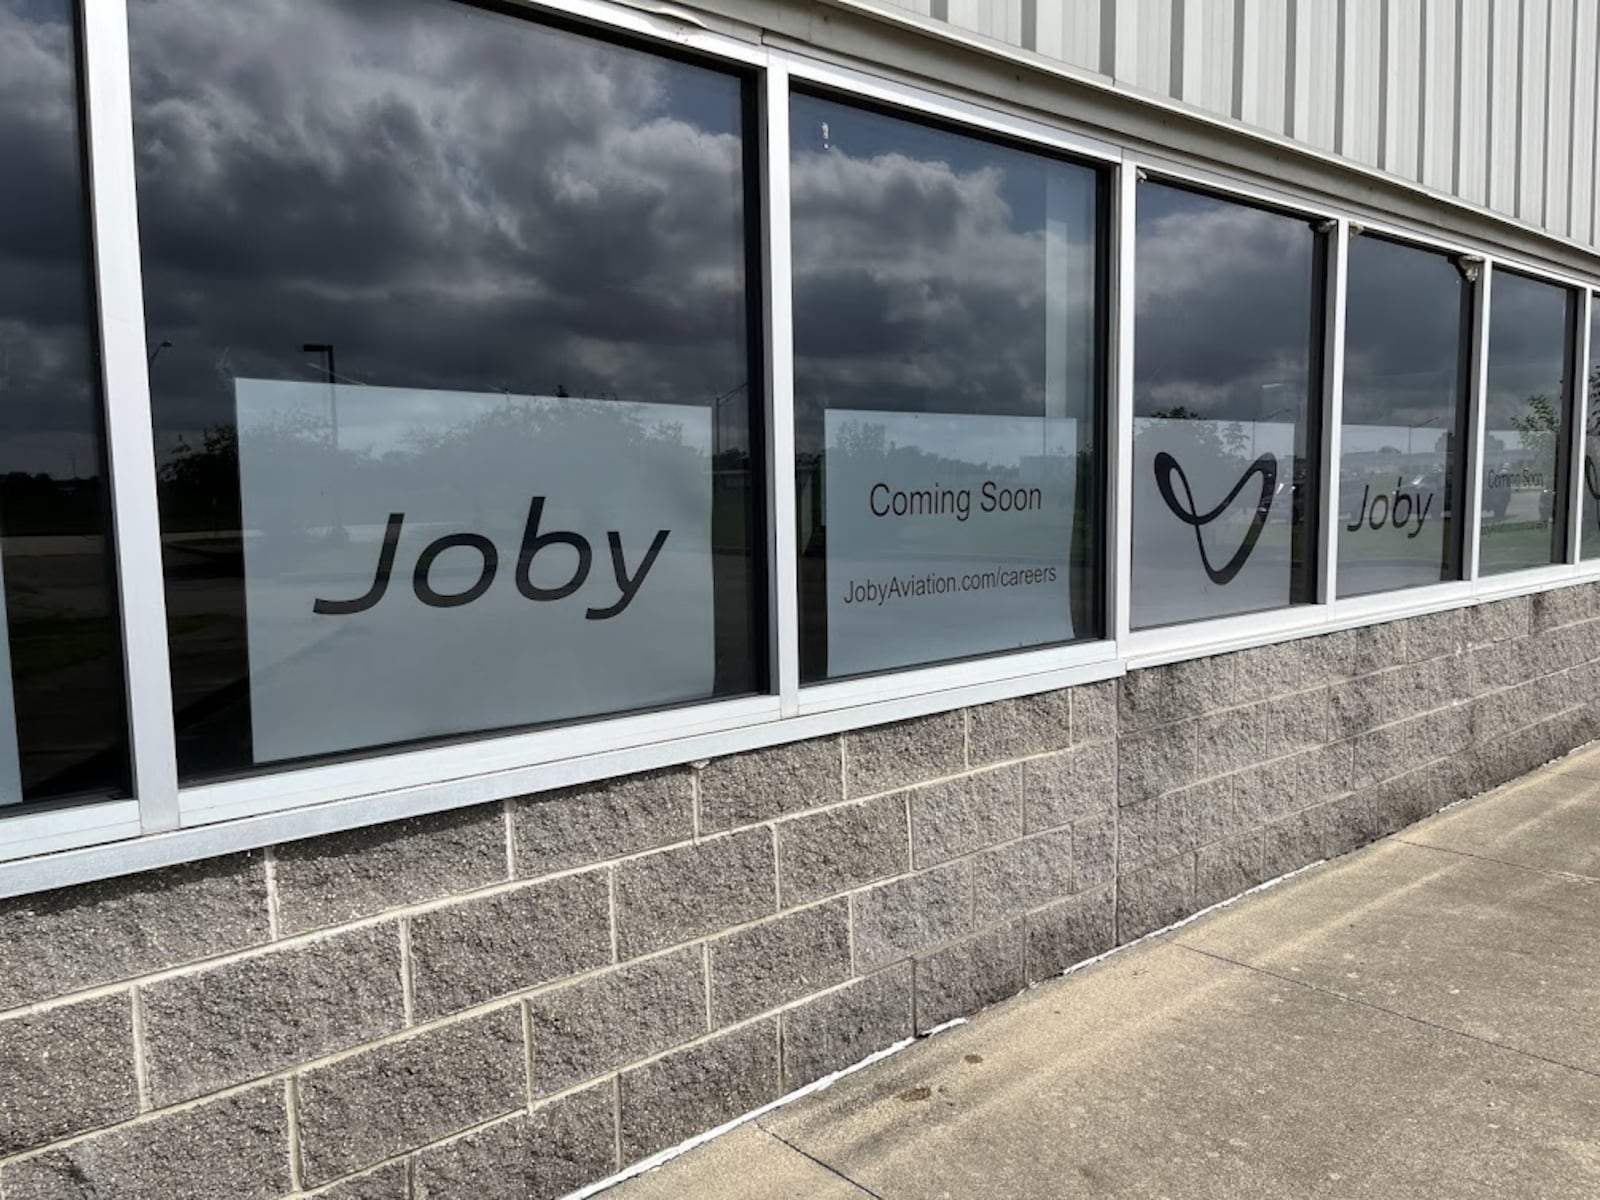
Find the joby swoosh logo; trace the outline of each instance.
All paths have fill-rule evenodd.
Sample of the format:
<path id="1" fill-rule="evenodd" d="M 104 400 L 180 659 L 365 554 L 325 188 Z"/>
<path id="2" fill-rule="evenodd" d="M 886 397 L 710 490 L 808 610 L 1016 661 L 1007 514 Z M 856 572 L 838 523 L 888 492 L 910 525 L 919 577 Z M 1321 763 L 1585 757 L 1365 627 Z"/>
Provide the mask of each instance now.
<path id="1" fill-rule="evenodd" d="M 1223 500 L 1208 512 L 1200 513 L 1186 474 L 1172 455 L 1162 450 L 1154 458 L 1155 481 L 1162 498 L 1174 515 L 1193 528 L 1202 565 L 1210 580 L 1221 587 L 1228 584 L 1241 570 L 1254 548 L 1262 532 L 1274 499 L 1277 475 L 1276 455 L 1264 453 L 1251 464 Z M 1261 476 L 1261 491 L 1251 523 L 1239 548 L 1220 569 L 1212 566 L 1200 530 L 1218 518 L 1232 503 L 1253 476 Z M 1175 478 L 1182 490 L 1184 502 L 1180 502 L 1174 483 Z"/>
<path id="2" fill-rule="evenodd" d="M 1585 487 L 1589 494 L 1596 502 L 1595 507 L 1597 525 L 1600 525 L 1600 468 L 1596 467 L 1595 460 L 1585 455 L 1584 468 Z"/>

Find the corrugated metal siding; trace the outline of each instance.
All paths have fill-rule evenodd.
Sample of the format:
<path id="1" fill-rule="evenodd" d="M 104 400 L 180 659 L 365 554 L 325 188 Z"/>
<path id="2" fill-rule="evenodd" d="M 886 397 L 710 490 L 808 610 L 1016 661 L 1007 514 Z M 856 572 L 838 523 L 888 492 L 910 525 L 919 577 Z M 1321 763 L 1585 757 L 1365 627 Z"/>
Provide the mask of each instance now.
<path id="1" fill-rule="evenodd" d="M 1600 228 L 1595 72 L 1600 69 L 1600 0 L 892 0 L 906 8 L 1142 89 L 1359 161 L 1591 244 Z"/>

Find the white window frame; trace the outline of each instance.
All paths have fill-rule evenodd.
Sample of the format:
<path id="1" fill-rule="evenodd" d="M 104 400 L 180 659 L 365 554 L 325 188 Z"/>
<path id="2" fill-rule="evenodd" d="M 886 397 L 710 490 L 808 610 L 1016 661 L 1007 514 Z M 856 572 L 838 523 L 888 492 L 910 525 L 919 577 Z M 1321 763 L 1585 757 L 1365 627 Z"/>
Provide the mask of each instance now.
<path id="1" fill-rule="evenodd" d="M 675 7 L 645 11 L 605 0 L 518 0 L 532 16 L 555 15 L 754 71 L 759 98 L 760 178 L 765 363 L 771 693 L 613 717 L 183 787 L 178 782 L 144 320 L 134 161 L 127 0 L 80 0 L 85 76 L 81 89 L 90 150 L 88 180 L 93 230 L 134 796 L 87 804 L 29 806 L 0 819 L 0 898 L 676 764 L 1105 679 L 1139 668 L 1600 579 L 1600 560 L 1580 560 L 1581 474 L 1586 426 L 1589 317 L 1600 281 L 1493 251 L 1335 198 L 1340 176 L 1361 170 L 1305 147 L 1297 157 L 1328 169 L 1326 194 L 1244 177 L 1177 150 L 1126 147 L 1086 126 L 1032 113 L 1005 101 L 907 75 Z M 788 96 L 795 81 L 940 119 L 951 125 L 1099 163 L 1113 174 L 1106 412 L 1106 640 L 996 655 L 802 687 L 799 678 L 789 194 Z M 1137 182 L 1141 172 L 1332 223 L 1323 394 L 1318 603 L 1134 632 L 1130 629 L 1133 335 Z M 1343 384 L 1343 335 L 1349 238 L 1355 227 L 1482 262 L 1473 323 L 1463 580 L 1338 600 L 1335 489 Z M 1493 276 L 1497 266 L 1579 290 L 1579 330 L 1574 345 L 1568 562 L 1480 579 L 1477 560 L 1486 354 Z M 1441 226 L 1463 205 L 1436 197 Z"/>

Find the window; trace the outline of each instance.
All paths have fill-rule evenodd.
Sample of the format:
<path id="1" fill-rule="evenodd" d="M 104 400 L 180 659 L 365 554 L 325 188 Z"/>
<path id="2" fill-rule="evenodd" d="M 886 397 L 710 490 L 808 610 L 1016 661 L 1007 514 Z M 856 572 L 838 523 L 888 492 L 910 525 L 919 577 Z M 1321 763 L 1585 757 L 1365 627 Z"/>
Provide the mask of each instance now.
<path id="1" fill-rule="evenodd" d="M 1317 443 L 1327 239 L 1306 220 L 1163 184 L 1146 181 L 1137 195 L 1134 402 L 1132 620 L 1136 629 L 1314 602 L 1317 498 Z"/>
<path id="2" fill-rule="evenodd" d="M 802 679 L 812 681 L 1098 637 L 1102 632 L 1103 180 L 1096 170 L 1066 161 L 810 94 L 791 100 L 795 380 Z"/>
<path id="3" fill-rule="evenodd" d="M 181 775 L 188 779 L 379 746 L 557 722 L 765 690 L 764 624 L 757 339 L 751 81 L 735 73 L 448 0 L 391 0 L 381 12 L 340 0 L 201 6 L 179 0 L 134 0 L 130 6 L 139 202 Z"/>
<path id="4" fill-rule="evenodd" d="M 1600 301 L 1591 295 L 1589 307 L 1589 360 L 1586 366 L 1585 395 L 1587 402 L 1585 449 L 1582 480 L 1577 482 L 1580 487 L 1580 557 L 1584 562 L 1600 558 Z"/>
<path id="5" fill-rule="evenodd" d="M 1565 487 L 1566 392 L 1571 330 L 1572 295 L 1566 288 L 1502 270 L 1493 273 L 1489 324 L 1480 542 L 1480 573 L 1485 575 L 1564 561 L 1562 497 Z"/>
<path id="6" fill-rule="evenodd" d="M 1369 235 L 1354 236 L 1349 244 L 1343 405 L 1338 488 L 1338 593 L 1345 597 L 1457 579 L 1461 577 L 1460 526 L 1455 499 L 1465 493 L 1462 485 L 1474 288 L 1450 257 Z"/>
<path id="7" fill-rule="evenodd" d="M 4 595 L 0 642 L 0 804 L 124 791 L 128 777 L 121 641 L 114 592 L 95 313 L 78 93 L 77 4 L 59 0 L 0 0 L 0 133 L 6 183 L 0 190 L 0 565 Z"/>

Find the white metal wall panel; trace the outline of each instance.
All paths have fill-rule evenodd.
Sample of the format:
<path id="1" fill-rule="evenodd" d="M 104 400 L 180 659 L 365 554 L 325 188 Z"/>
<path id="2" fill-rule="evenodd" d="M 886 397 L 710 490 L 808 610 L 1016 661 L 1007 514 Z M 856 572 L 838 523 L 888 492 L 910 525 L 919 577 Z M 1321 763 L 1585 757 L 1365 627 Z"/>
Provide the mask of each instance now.
<path id="1" fill-rule="evenodd" d="M 1522 40 L 1518 51 L 1521 65 L 1522 85 L 1518 119 L 1517 197 L 1515 214 L 1524 220 L 1537 224 L 1543 221 L 1545 176 L 1549 64 L 1550 0 L 1524 0 L 1522 7 Z"/>
<path id="2" fill-rule="evenodd" d="M 1490 30 L 1488 196 L 1488 205 L 1506 214 L 1515 214 L 1517 201 L 1519 116 L 1522 83 L 1519 56 L 1521 29 L 1519 0 L 1491 0 L 1492 20 Z"/>
<path id="3" fill-rule="evenodd" d="M 1385 67 L 1383 85 L 1383 167 L 1392 173 L 1411 179 L 1420 179 L 1419 141 L 1422 106 L 1421 40 L 1422 0 L 1388 0 L 1384 48 Z"/>
<path id="4" fill-rule="evenodd" d="M 1597 53 L 1597 39 L 1600 35 L 1600 10 L 1587 0 L 1580 0 L 1575 9 L 1574 38 L 1576 68 L 1574 74 L 1573 134 L 1570 236 L 1585 243 L 1594 241 L 1594 181 L 1596 133 L 1597 74 L 1600 70 L 1600 57 Z"/>
<path id="5" fill-rule="evenodd" d="M 1182 78 L 1179 99 L 1219 115 L 1233 116 L 1235 55 L 1235 0 L 1182 0 L 1183 12 Z"/>
<path id="6" fill-rule="evenodd" d="M 1423 116 L 1421 134 L 1419 179 L 1427 186 L 1447 193 L 1453 188 L 1457 113 L 1457 26 L 1458 0 L 1423 0 L 1422 44 L 1425 52 L 1421 56 Z"/>
<path id="7" fill-rule="evenodd" d="M 1098 72 L 1102 70 L 1101 53 L 1101 20 L 1102 0 L 1037 0 L 1036 17 L 1036 48 L 1038 52 L 1080 68 Z"/>
<path id="8" fill-rule="evenodd" d="M 1489 129 L 1489 112 L 1492 87 L 1490 64 L 1491 20 L 1491 0 L 1460 0 L 1458 30 L 1460 54 L 1460 85 L 1458 89 L 1457 172 L 1456 193 L 1466 200 L 1481 204 L 1488 203 Z"/>
<path id="9" fill-rule="evenodd" d="M 947 0 L 949 21 L 954 27 L 1021 46 L 1021 0 Z"/>
<path id="10" fill-rule="evenodd" d="M 1169 97 L 1496 209 L 1551 232 L 1593 243 L 1600 228 L 1600 0 L 890 0 L 900 8 L 945 19 L 955 28 L 1018 45 L 1083 70 L 1110 73 L 1119 84 Z"/>
<path id="11" fill-rule="evenodd" d="M 1172 35 L 1172 0 L 1120 0 L 1116 7 L 1117 27 L 1115 33 L 1115 75 L 1119 82 L 1167 95 L 1171 95 Z"/>
<path id="12" fill-rule="evenodd" d="M 1551 0 L 1549 34 L 1549 60 L 1547 90 L 1547 122 L 1543 188 L 1544 209 L 1540 223 L 1555 234 L 1570 234 L 1574 120 L 1574 0 Z"/>
<path id="13" fill-rule="evenodd" d="M 1337 151 L 1336 139 L 1339 122 L 1339 10 L 1337 4 L 1318 0 L 1291 0 L 1295 7 L 1293 127 L 1289 135 L 1298 140 L 1327 151 Z"/>
<path id="14" fill-rule="evenodd" d="M 1381 166 L 1379 154 L 1381 137 L 1380 113 L 1383 78 L 1381 69 L 1384 5 L 1381 0 L 1344 0 L 1344 51 L 1342 65 L 1343 90 L 1339 152 L 1347 157 L 1372 166 Z"/>
<path id="15" fill-rule="evenodd" d="M 1240 118 L 1248 124 L 1280 134 L 1286 134 L 1286 92 L 1289 78 L 1288 13 L 1291 0 L 1236 0 L 1239 9 L 1242 34 L 1239 64 Z"/>

